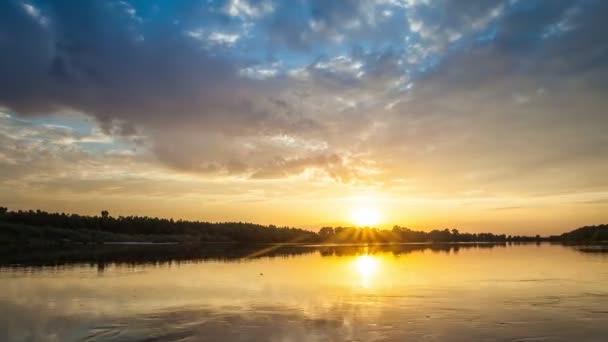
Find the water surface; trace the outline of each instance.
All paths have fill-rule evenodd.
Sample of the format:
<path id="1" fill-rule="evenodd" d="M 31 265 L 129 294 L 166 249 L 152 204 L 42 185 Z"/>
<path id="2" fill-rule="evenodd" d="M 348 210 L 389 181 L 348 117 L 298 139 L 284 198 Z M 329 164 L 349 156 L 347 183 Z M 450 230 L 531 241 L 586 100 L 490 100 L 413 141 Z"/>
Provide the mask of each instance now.
<path id="1" fill-rule="evenodd" d="M 65 248 L 54 251 L 4 251 L 0 257 L 0 341 L 424 341 L 608 341 L 608 258 L 601 248 L 581 248 L 545 244 L 533 245 L 416 245 L 354 246 L 236 246 L 218 245 L 196 246 L 83 246 L 77 249 Z"/>

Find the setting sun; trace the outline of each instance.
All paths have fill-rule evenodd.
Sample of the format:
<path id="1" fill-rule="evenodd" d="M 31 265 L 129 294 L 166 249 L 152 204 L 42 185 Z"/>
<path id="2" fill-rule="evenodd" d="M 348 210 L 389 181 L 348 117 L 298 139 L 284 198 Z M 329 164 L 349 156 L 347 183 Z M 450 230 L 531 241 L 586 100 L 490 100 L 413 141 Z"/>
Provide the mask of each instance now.
<path id="1" fill-rule="evenodd" d="M 379 212 L 375 208 L 365 207 L 358 207 L 353 210 L 351 216 L 352 222 L 358 226 L 364 227 L 367 226 L 374 226 L 380 223 L 380 216 Z"/>

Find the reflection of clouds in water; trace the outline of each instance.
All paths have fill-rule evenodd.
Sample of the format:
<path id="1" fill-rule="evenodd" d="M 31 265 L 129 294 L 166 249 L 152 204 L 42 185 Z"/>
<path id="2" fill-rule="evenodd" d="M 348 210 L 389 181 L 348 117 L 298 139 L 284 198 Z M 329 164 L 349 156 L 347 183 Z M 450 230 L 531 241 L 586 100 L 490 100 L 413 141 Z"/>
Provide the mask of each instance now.
<path id="1" fill-rule="evenodd" d="M 406 297 L 392 298 L 397 303 L 388 303 L 385 298 L 378 297 L 378 301 L 360 302 L 361 298 L 324 308 L 317 308 L 320 313 L 313 315 L 304 313 L 301 309 L 282 306 L 267 306 L 237 307 L 217 309 L 183 308 L 168 310 L 145 316 L 128 318 L 100 326 L 91 331 L 86 341 L 279 341 L 302 342 L 327 341 L 445 341 L 468 342 L 473 340 L 508 341 L 532 339 L 558 341 L 571 341 L 584 337 L 590 340 L 604 336 L 605 330 L 600 323 L 602 319 L 598 313 L 594 324 L 591 320 L 578 320 L 562 310 L 556 310 L 548 320 L 545 314 L 530 307 L 508 308 L 492 315 L 481 315 L 478 310 L 462 307 L 442 306 L 440 302 L 425 308 Z M 433 298 L 422 298 L 428 304 Z M 551 335 L 556 331 L 560 331 L 560 336 Z M 569 329 L 559 329 L 566 323 Z"/>
<path id="2" fill-rule="evenodd" d="M 88 328 L 86 324 L 93 323 L 96 318 L 85 314 L 81 314 L 77 316 L 70 316 L 59 314 L 62 310 L 54 308 L 50 305 L 42 304 L 32 305 L 32 303 L 21 305 L 3 300 L 0 300 L 0 341 L 4 341 L 8 342 L 13 341 L 72 341 L 76 340 L 86 332 Z M 58 303 L 58 305 L 69 305 L 66 303 Z"/>
<path id="3" fill-rule="evenodd" d="M 318 341 L 513 341 L 530 338 L 558 341 L 579 341 L 604 340 L 608 325 L 606 281 L 608 273 L 598 271 L 606 260 L 604 255 L 579 253 L 572 249 L 554 245 L 482 246 L 427 245 L 311 246 L 272 251 L 274 257 L 253 258 L 236 264 L 237 256 L 251 253 L 250 249 L 228 251 L 233 258 L 219 261 L 220 252 L 176 251 L 162 249 L 162 258 L 153 255 L 155 264 L 139 264 L 150 255 L 133 248 L 127 255 L 112 249 L 94 259 L 108 262 L 102 277 L 98 276 L 95 262 L 87 266 L 83 263 L 90 255 L 77 257 L 78 266 L 11 268 L 0 268 L 0 341 L 247 341 L 313 342 Z M 368 289 L 359 285 L 364 275 L 371 281 Z M 191 262 L 186 256 L 206 261 Z"/>
<path id="4" fill-rule="evenodd" d="M 313 318 L 306 315 L 300 310 L 294 308 L 265 306 L 256 306 L 249 308 L 226 308 L 219 311 L 207 309 L 184 308 L 176 310 L 169 310 L 146 316 L 131 318 L 93 329 L 86 340 L 97 341 L 113 341 L 117 340 L 136 341 L 191 341 L 339 341 L 352 339 L 354 335 L 344 317 L 337 316 L 324 318 Z"/>
<path id="5" fill-rule="evenodd" d="M 572 300 L 564 297 L 563 302 L 553 304 L 550 311 L 542 310 L 531 300 L 523 300 L 515 304 L 507 304 L 498 309 L 486 304 L 470 302 L 471 298 L 461 293 L 445 294 L 421 291 L 411 296 L 346 296 L 327 305 L 307 306 L 264 305 L 209 307 L 178 307 L 141 314 L 125 315 L 121 317 L 104 317 L 94 314 L 60 315 L 58 310 L 42 305 L 37 306 L 21 305 L 0 301 L 0 341 L 7 341 L 241 341 L 278 341 L 301 342 L 332 341 L 441 341 L 468 342 L 473 340 L 496 341 L 509 341 L 531 339 L 558 341 L 601 341 L 605 336 L 608 317 L 602 307 L 603 299 L 592 293 L 582 295 L 575 300 L 578 310 L 571 310 Z"/>

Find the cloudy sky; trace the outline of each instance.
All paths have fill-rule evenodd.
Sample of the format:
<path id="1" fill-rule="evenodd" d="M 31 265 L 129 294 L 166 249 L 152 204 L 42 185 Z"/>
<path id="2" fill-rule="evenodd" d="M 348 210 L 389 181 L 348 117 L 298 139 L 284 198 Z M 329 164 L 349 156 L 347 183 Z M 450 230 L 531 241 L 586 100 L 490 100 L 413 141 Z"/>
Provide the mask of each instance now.
<path id="1" fill-rule="evenodd" d="M 456 227 L 462 230 L 516 233 L 555 233 L 587 224 L 608 222 L 608 1 L 598 0 L 395 0 L 329 1 L 325 0 L 129 1 L 8 0 L 0 2 L 0 204 L 13 209 L 40 209 L 94 214 L 105 208 L 113 215 L 145 215 L 217 221 L 243 221 L 314 228 L 327 224 L 350 223 L 355 210 L 377 211 L 384 226 L 399 224 L 414 228 Z"/>

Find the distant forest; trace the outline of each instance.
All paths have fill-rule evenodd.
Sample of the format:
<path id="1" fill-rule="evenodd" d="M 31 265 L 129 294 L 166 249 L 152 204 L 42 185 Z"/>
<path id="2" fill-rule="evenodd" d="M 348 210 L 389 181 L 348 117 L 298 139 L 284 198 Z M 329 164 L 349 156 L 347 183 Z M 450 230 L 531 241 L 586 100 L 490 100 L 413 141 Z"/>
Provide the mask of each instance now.
<path id="1" fill-rule="evenodd" d="M 318 233 L 298 228 L 269 226 L 239 222 L 225 222 L 217 223 L 134 216 L 111 217 L 108 211 L 102 211 L 99 216 L 90 216 L 61 213 L 49 213 L 41 210 L 11 211 L 4 207 L 0 207 L 0 244 L 22 243 L 27 244 L 68 243 L 141 242 L 231 242 L 254 243 L 362 243 L 385 242 L 506 242 L 558 241 L 569 242 L 591 242 L 608 241 L 608 225 L 588 226 L 557 236 L 545 237 L 537 236 L 517 236 L 489 233 L 464 233 L 456 229 L 438 229 L 427 232 L 396 226 L 389 230 L 373 228 L 337 227 L 322 227 Z"/>

